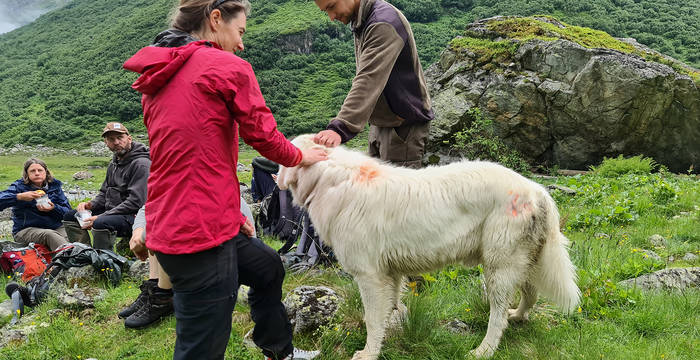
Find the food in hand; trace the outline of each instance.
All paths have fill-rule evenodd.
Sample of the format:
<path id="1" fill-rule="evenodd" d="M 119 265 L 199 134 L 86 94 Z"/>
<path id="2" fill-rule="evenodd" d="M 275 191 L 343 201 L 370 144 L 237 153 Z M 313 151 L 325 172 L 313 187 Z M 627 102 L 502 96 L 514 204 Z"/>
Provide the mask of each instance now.
<path id="1" fill-rule="evenodd" d="M 37 190 L 34 192 L 40 195 L 45 195 L 45 192 L 42 190 Z"/>

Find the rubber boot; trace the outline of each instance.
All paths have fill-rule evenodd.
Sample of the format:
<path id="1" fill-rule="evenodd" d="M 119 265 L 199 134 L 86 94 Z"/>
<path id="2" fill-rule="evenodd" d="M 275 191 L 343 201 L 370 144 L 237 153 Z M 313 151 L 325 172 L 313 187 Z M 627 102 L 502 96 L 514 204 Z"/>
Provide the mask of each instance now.
<path id="1" fill-rule="evenodd" d="M 89 246 L 91 245 L 91 241 L 90 236 L 87 230 L 81 228 L 77 222 L 71 221 L 65 221 L 64 219 L 63 223 L 68 237 L 69 242 L 77 242 L 85 244 Z"/>
<path id="2" fill-rule="evenodd" d="M 157 287 L 155 287 L 150 289 L 144 305 L 126 319 L 124 323 L 125 327 L 135 329 L 140 329 L 152 324 L 173 313 L 173 293 L 172 289 L 162 289 Z"/>
<path id="3" fill-rule="evenodd" d="M 117 233 L 106 229 L 94 229 L 94 227 L 92 231 L 93 235 L 93 249 L 103 249 L 113 251 Z"/>
<path id="4" fill-rule="evenodd" d="M 153 279 L 150 279 L 141 283 L 140 288 L 141 292 L 138 296 L 134 302 L 127 307 L 123 309 L 118 313 L 118 317 L 124 319 L 128 317 L 137 311 L 143 306 L 145 305 L 148 296 L 149 290 L 157 286 L 157 280 Z"/>

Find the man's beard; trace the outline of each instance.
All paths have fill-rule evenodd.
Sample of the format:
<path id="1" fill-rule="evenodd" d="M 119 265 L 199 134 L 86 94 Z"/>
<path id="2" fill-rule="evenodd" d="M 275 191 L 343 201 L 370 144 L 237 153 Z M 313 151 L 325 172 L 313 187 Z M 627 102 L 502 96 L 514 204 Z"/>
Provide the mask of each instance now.
<path id="1" fill-rule="evenodd" d="M 131 150 L 131 145 L 128 146 L 128 147 L 116 150 L 112 150 L 112 151 L 116 156 L 121 158 Z"/>

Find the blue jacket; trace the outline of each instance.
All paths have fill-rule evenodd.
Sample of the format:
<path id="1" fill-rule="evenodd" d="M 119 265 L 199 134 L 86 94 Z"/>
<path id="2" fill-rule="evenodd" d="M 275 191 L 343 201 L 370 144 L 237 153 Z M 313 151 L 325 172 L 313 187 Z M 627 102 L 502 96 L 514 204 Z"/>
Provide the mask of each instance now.
<path id="1" fill-rule="evenodd" d="M 43 212 L 38 210 L 36 206 L 36 200 L 28 201 L 21 201 L 17 200 L 16 195 L 23 192 L 40 190 L 31 184 L 25 184 L 21 178 L 12 184 L 7 190 L 0 192 L 0 211 L 12 206 L 13 235 L 26 228 L 31 227 L 50 229 L 55 229 L 62 226 L 62 220 L 65 213 L 72 209 L 62 189 L 62 184 L 59 180 L 55 179 L 48 185 L 48 189 L 42 189 L 47 193 L 50 200 L 54 205 L 54 209 L 49 212 Z"/>

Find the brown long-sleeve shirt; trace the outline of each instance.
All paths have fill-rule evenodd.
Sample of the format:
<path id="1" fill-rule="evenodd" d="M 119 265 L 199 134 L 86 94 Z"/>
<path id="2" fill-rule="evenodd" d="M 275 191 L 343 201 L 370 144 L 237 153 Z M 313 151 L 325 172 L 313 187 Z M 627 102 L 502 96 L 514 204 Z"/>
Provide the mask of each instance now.
<path id="1" fill-rule="evenodd" d="M 380 127 L 395 127 L 407 124 L 428 122 L 434 118 L 429 97 L 410 24 L 400 11 L 390 4 L 380 0 L 362 0 L 357 17 L 352 24 L 355 42 L 356 74 L 349 92 L 339 113 L 327 127 L 340 134 L 343 142 L 348 141 L 363 129 L 366 123 Z"/>

